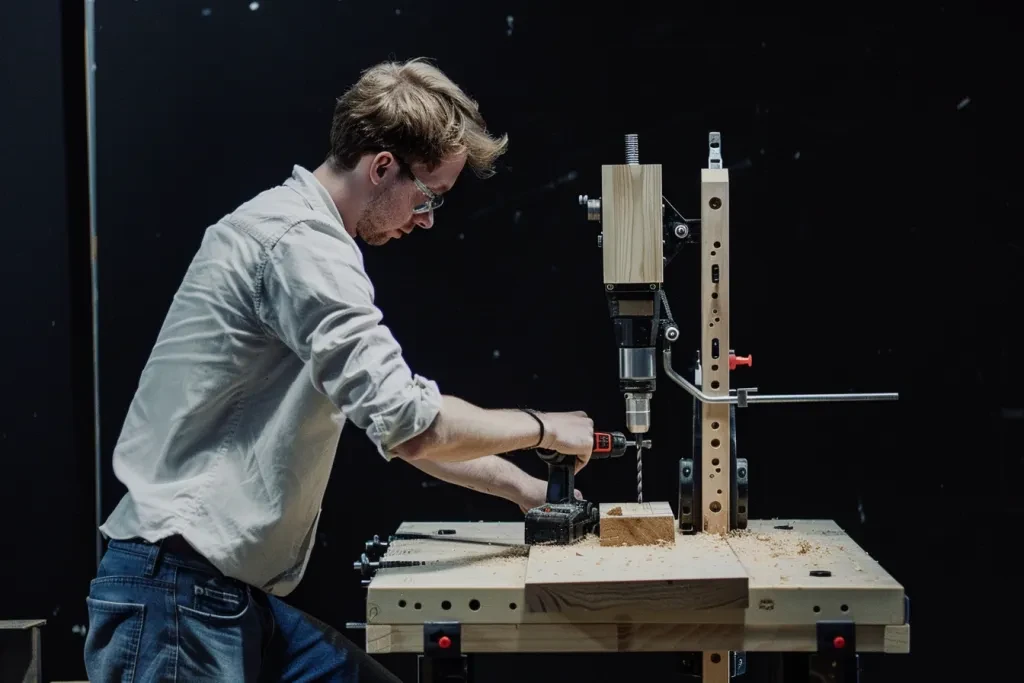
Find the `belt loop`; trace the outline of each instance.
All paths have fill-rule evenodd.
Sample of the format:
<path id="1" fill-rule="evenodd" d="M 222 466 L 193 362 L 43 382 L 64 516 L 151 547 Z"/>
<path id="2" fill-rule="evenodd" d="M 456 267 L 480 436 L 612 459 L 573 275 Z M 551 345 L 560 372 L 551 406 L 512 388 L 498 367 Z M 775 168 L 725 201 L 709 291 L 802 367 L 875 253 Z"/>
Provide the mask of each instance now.
<path id="1" fill-rule="evenodd" d="M 162 550 L 163 542 L 162 539 L 148 547 L 148 553 L 144 570 L 144 576 L 147 578 L 153 578 L 155 575 Z"/>

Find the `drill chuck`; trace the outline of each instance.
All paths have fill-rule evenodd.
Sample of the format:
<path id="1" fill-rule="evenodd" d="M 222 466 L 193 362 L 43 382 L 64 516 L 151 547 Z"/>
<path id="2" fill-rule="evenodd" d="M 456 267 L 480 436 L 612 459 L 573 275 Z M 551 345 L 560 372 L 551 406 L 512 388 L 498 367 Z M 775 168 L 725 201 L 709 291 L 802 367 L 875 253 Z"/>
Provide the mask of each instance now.
<path id="1" fill-rule="evenodd" d="M 651 399 L 651 393 L 626 393 L 625 398 L 626 428 L 632 433 L 637 434 L 649 432 L 651 421 L 650 407 Z"/>

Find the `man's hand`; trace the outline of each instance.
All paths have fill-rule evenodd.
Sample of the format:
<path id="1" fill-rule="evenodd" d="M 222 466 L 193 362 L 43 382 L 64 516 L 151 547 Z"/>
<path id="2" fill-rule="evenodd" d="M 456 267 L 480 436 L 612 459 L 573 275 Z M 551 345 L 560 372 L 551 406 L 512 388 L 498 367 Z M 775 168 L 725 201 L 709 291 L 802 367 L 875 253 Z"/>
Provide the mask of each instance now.
<path id="1" fill-rule="evenodd" d="M 523 513 L 546 502 L 547 482 L 541 479 L 530 477 L 529 480 L 523 483 L 515 501 L 519 506 Z M 581 500 L 582 496 L 581 492 L 575 488 L 574 493 L 576 500 Z"/>
<path id="2" fill-rule="evenodd" d="M 577 459 L 575 470 L 577 474 L 588 462 L 592 453 L 594 442 L 594 429 L 593 420 L 582 411 L 560 412 L 541 413 L 540 417 L 545 424 L 545 436 L 541 447 L 561 453 L 575 455 Z"/>

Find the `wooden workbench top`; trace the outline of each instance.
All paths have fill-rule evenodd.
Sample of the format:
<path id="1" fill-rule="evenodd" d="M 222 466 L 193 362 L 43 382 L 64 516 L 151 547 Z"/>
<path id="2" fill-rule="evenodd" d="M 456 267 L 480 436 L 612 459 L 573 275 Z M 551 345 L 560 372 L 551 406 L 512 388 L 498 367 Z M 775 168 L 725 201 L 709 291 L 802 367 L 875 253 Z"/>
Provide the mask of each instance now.
<path id="1" fill-rule="evenodd" d="M 397 533 L 434 533 L 441 529 L 456 531 L 453 537 L 481 541 L 474 543 L 437 539 L 394 540 L 382 560 L 419 560 L 429 565 L 378 570 L 367 590 L 367 647 L 369 652 L 417 652 L 422 650 L 422 624 L 427 621 L 459 621 L 463 626 L 463 651 L 543 651 L 702 650 L 712 649 L 797 651 L 815 649 L 815 622 L 824 619 L 851 619 L 858 625 L 858 650 L 897 651 L 909 649 L 909 626 L 904 624 L 904 588 L 831 520 L 752 520 L 747 529 L 720 536 L 712 534 L 678 535 L 671 546 L 602 547 L 594 536 L 568 546 L 524 546 L 523 523 L 404 523 Z"/>

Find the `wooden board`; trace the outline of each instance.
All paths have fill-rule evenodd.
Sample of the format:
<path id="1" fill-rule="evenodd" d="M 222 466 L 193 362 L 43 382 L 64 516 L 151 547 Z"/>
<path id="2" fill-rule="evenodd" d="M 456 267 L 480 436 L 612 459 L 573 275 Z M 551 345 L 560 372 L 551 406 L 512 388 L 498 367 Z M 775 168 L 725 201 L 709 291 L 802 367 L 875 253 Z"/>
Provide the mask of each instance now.
<path id="1" fill-rule="evenodd" d="M 643 284 L 663 282 L 664 263 L 663 254 L 662 169 L 659 164 L 641 165 L 606 165 L 602 167 L 602 235 L 603 276 L 605 284 Z"/>
<path id="2" fill-rule="evenodd" d="M 718 535 L 677 536 L 674 548 L 635 547 L 602 548 L 596 538 L 585 539 L 579 546 L 529 549 L 515 545 L 523 541 L 523 523 L 404 523 L 398 532 L 434 533 L 439 528 L 455 529 L 458 536 L 514 545 L 494 546 L 447 541 L 397 540 L 384 558 L 439 561 L 427 566 L 379 570 L 367 589 L 367 624 L 420 627 L 424 621 L 457 620 L 464 624 L 513 625 L 654 624 L 684 624 L 703 628 L 686 633 L 740 633 L 725 626 L 740 628 L 747 639 L 753 627 L 776 629 L 756 632 L 781 644 L 790 643 L 792 629 L 810 627 L 820 618 L 849 618 L 864 626 L 902 626 L 904 588 L 832 521 L 813 520 L 752 520 L 747 530 Z M 729 602 L 705 591 L 693 589 L 694 607 L 672 607 L 646 599 L 630 601 L 631 585 L 649 583 L 666 564 L 647 553 L 668 552 L 683 572 L 705 571 L 705 579 L 744 576 L 749 586 L 746 606 L 715 608 L 715 602 Z M 550 600 L 550 595 L 578 595 L 584 585 L 606 579 L 597 600 L 584 600 L 581 605 L 558 604 L 559 611 L 534 611 L 526 606 L 528 568 L 535 600 Z M 616 562 L 596 564 L 604 554 L 633 554 Z M 712 557 L 727 557 L 719 568 L 729 573 L 714 570 Z M 832 571 L 832 577 L 810 577 L 810 571 Z M 622 590 L 618 600 L 608 589 Z"/>
<path id="3" fill-rule="evenodd" d="M 750 579 L 750 606 L 746 618 L 747 623 L 756 624 L 782 623 L 791 624 L 812 624 L 821 619 L 851 619 L 860 624 L 896 625 L 904 623 L 904 588 L 833 521 L 813 520 L 751 520 L 746 530 L 730 532 L 728 541 Z M 831 576 L 811 576 L 811 572 L 829 572 Z"/>
<path id="4" fill-rule="evenodd" d="M 525 594 L 528 611 L 574 613 L 594 611 L 612 612 L 621 615 L 636 611 L 739 609 L 748 606 L 746 572 L 727 544 L 706 535 L 678 535 L 673 546 L 602 547 L 598 539 L 591 537 L 571 546 L 540 546 L 531 548 L 527 564 Z"/>
<path id="5" fill-rule="evenodd" d="M 367 589 L 367 623 L 420 623 L 424 621 L 457 619 L 465 623 L 498 623 L 522 620 L 518 616 L 524 609 L 524 592 L 528 551 L 524 541 L 523 523 L 478 522 L 474 523 L 423 522 L 401 524 L 396 533 L 434 534 L 438 529 L 455 530 L 457 538 L 476 539 L 510 545 L 490 545 L 441 540 L 399 540 L 392 542 L 382 560 L 418 560 L 432 563 L 422 566 L 378 570 Z"/>
<path id="6" fill-rule="evenodd" d="M 817 646 L 815 626 L 778 626 L 679 624 L 602 624 L 463 624 L 461 646 L 463 653 L 509 653 L 524 652 L 545 653 L 654 652 L 677 651 L 816 652 Z M 369 654 L 418 653 L 423 651 L 423 625 L 369 625 L 367 629 L 366 649 Z M 909 653 L 909 626 L 864 625 L 856 627 L 857 651 L 864 652 Z"/>
<path id="7" fill-rule="evenodd" d="M 619 503 L 600 503 L 600 545 L 605 546 L 642 546 L 674 544 L 676 534 L 676 519 L 668 501 L 639 503 L 635 502 Z"/>

